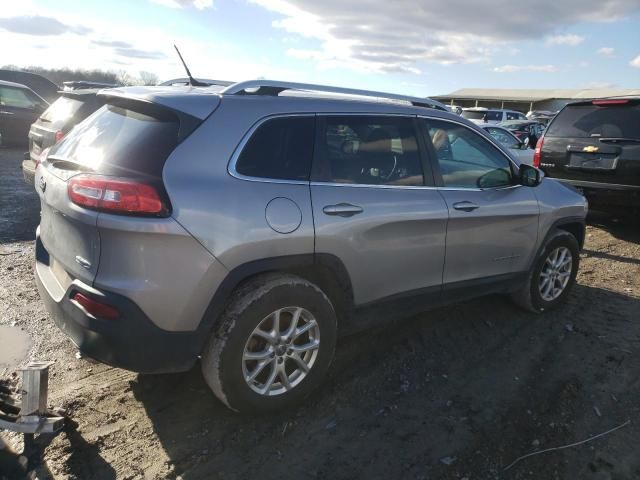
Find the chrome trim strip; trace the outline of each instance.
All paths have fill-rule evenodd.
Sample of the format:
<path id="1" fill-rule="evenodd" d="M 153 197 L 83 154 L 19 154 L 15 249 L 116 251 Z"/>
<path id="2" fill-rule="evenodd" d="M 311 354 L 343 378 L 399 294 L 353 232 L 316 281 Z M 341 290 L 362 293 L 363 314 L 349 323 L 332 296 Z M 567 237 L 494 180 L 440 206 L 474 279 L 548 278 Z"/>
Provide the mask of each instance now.
<path id="1" fill-rule="evenodd" d="M 419 118 L 449 121 L 464 126 L 473 131 L 472 129 L 462 123 L 444 119 L 440 117 L 431 117 L 419 115 L 403 114 L 349 112 L 323 113 L 297 113 L 275 114 L 264 117 L 255 122 L 242 139 L 234 151 L 229 162 L 227 170 L 230 175 L 237 179 L 254 182 L 263 183 L 300 185 L 369 188 L 411 190 L 471 191 L 504 190 L 523 186 L 518 184 L 501 187 L 485 189 L 477 188 L 444 187 L 434 186 L 413 186 L 391 185 L 359 184 L 311 181 L 288 180 L 256 177 L 252 177 L 241 174 L 236 170 L 236 166 L 238 159 L 247 143 L 258 128 L 267 121 L 275 118 L 329 116 L 388 116 L 414 118 Z"/>

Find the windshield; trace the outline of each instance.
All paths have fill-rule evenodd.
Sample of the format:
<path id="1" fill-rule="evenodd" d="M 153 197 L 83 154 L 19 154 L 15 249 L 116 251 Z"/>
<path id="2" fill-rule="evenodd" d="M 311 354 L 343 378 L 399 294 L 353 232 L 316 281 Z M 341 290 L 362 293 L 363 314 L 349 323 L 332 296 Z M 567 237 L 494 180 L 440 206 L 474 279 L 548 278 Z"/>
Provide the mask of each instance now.
<path id="1" fill-rule="evenodd" d="M 83 101 L 62 96 L 57 100 L 42 114 L 40 118 L 42 121 L 54 123 L 64 123 L 74 116 L 83 104 Z"/>
<path id="2" fill-rule="evenodd" d="M 589 105 L 571 105 L 562 110 L 547 129 L 546 136 L 551 137 L 561 137 L 584 138 L 596 137 L 619 138 L 629 138 L 640 139 L 640 104 L 628 104 L 609 106 Z"/>

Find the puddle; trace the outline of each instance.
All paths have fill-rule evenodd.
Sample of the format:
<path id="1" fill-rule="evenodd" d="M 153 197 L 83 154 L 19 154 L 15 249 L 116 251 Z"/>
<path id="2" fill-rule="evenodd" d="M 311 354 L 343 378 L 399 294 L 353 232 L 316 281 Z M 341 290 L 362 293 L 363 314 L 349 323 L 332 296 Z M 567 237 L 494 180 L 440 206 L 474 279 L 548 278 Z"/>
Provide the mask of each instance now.
<path id="1" fill-rule="evenodd" d="M 18 327 L 4 326 L 0 325 L 0 368 L 14 368 L 20 365 L 26 358 L 31 345 L 31 340 L 28 334 Z"/>

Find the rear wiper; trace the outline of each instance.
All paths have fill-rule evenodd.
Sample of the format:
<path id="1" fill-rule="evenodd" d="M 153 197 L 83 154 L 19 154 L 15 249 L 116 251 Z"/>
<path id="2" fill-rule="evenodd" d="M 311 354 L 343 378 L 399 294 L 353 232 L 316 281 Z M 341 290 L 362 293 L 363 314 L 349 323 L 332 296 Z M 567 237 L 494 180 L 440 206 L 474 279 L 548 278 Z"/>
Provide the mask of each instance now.
<path id="1" fill-rule="evenodd" d="M 640 143 L 640 138 L 636 138 L 616 137 L 601 137 L 598 141 L 605 143 Z"/>

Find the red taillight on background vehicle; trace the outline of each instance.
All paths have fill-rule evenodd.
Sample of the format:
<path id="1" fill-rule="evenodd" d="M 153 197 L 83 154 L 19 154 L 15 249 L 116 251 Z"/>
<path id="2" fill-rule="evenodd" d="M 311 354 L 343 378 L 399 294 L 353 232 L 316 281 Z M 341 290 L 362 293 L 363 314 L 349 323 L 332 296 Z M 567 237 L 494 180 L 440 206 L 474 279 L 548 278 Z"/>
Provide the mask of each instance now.
<path id="1" fill-rule="evenodd" d="M 55 143 L 57 143 L 61 141 L 64 138 L 65 134 L 63 131 L 59 130 L 55 132 Z"/>
<path id="2" fill-rule="evenodd" d="M 537 141 L 536 146 L 534 151 L 533 162 L 533 166 L 537 168 L 541 167 L 540 166 L 541 158 L 541 152 L 543 145 L 544 140 L 544 136 Z"/>
<path id="3" fill-rule="evenodd" d="M 111 213 L 164 216 L 168 211 L 156 188 L 148 184 L 131 179 L 125 179 L 96 175 L 78 175 L 68 180 L 68 195 L 71 201 L 77 205 Z"/>
<path id="4" fill-rule="evenodd" d="M 104 318 L 114 320 L 120 317 L 120 312 L 114 307 L 98 301 L 82 293 L 77 292 L 73 295 L 72 299 L 80 305 L 90 314 L 96 317 Z"/>
<path id="5" fill-rule="evenodd" d="M 629 103 L 629 99 L 603 99 L 601 100 L 593 100 L 592 103 L 594 105 L 621 105 Z"/>

